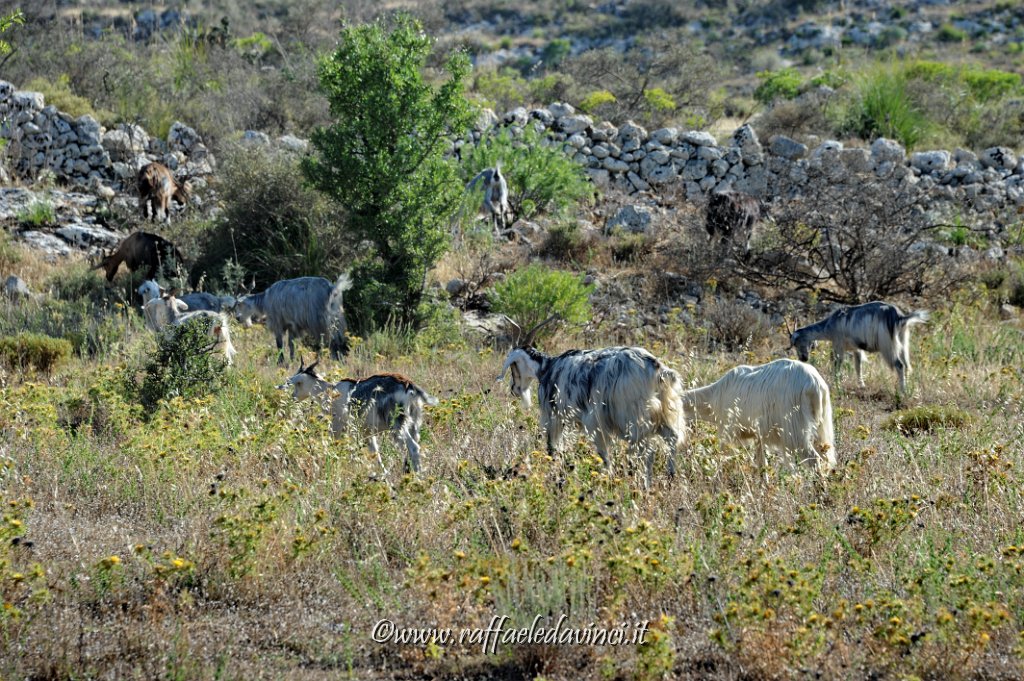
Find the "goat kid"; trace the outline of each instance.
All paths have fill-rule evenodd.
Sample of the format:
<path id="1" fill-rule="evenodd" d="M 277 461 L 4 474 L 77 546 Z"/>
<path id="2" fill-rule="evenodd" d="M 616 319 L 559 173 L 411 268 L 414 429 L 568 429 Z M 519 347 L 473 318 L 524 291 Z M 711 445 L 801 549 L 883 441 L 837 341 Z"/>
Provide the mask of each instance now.
<path id="1" fill-rule="evenodd" d="M 326 410 L 326 399 L 332 390 L 341 394 L 330 403 L 332 435 L 339 437 L 346 429 L 351 418 L 355 418 L 361 428 L 370 434 L 369 448 L 377 457 L 382 469 L 386 471 L 381 455 L 377 435 L 390 432 L 398 444 L 404 444 L 408 453 L 406 467 L 417 473 L 420 468 L 420 430 L 422 423 L 424 405 L 435 406 L 438 401 L 408 379 L 398 374 L 387 373 L 374 375 L 363 379 L 344 379 L 334 384 L 321 378 L 315 371 L 318 361 L 305 368 L 300 360 L 300 370 L 277 388 L 282 389 L 293 388 L 293 399 L 300 401 L 310 398 L 320 398 Z"/>
<path id="2" fill-rule="evenodd" d="M 610 466 L 608 449 L 612 438 L 626 439 L 633 454 L 646 446 L 646 485 L 651 486 L 654 449 L 646 440 L 657 433 L 669 447 L 668 475 L 674 476 L 676 448 L 685 440 L 685 419 L 678 392 L 681 388 L 679 376 L 642 347 L 616 347 L 588 350 L 571 350 L 555 357 L 544 354 L 532 346 L 533 335 L 545 322 L 528 333 L 526 342 L 509 352 L 498 380 L 503 380 L 506 373 L 511 372 L 511 395 L 521 398 L 525 407 L 530 408 L 532 382 L 537 381 L 542 426 L 546 434 L 548 452 L 552 455 L 559 449 L 564 429 L 575 422 L 592 437 L 595 447 L 606 466 Z"/>
<path id="3" fill-rule="evenodd" d="M 177 296 L 177 299 L 185 303 L 189 309 L 194 311 L 205 310 L 217 312 L 232 310 L 237 300 L 231 296 L 219 296 L 206 292 L 198 291 Z M 146 280 L 138 287 L 137 291 L 142 299 L 143 306 L 150 301 L 163 295 L 166 291 L 154 280 Z"/>
<path id="4" fill-rule="evenodd" d="M 740 443 L 752 441 L 756 446 L 758 470 L 765 475 L 765 448 L 781 449 L 793 455 L 797 464 L 814 465 L 823 477 L 836 466 L 831 400 L 828 385 L 812 365 L 789 359 L 782 359 L 761 365 L 741 365 L 733 368 L 711 385 L 682 391 L 681 400 L 688 419 L 697 418 L 717 425 L 722 440 Z"/>
<path id="5" fill-rule="evenodd" d="M 810 352 L 818 340 L 828 340 L 832 343 L 833 371 L 837 381 L 846 352 L 852 350 L 859 387 L 864 385 L 862 369 L 866 353 L 880 353 L 884 361 L 897 375 L 897 387 L 900 392 L 906 392 L 906 379 L 911 371 L 909 344 L 910 326 L 928 321 L 929 313 L 924 310 L 917 310 L 905 315 L 896 305 L 880 301 L 874 301 L 865 304 L 841 308 L 822 321 L 798 329 L 790 335 L 790 346 L 795 348 L 799 359 L 805 362 L 809 360 Z"/>
<path id="6" fill-rule="evenodd" d="M 160 332 L 169 327 L 177 327 L 190 322 L 206 323 L 215 347 L 220 347 L 229 366 L 233 364 L 233 359 L 237 352 L 232 343 L 227 315 L 223 313 L 207 310 L 190 311 L 187 304 L 170 293 L 150 300 L 142 307 L 147 327 L 156 332 Z"/>

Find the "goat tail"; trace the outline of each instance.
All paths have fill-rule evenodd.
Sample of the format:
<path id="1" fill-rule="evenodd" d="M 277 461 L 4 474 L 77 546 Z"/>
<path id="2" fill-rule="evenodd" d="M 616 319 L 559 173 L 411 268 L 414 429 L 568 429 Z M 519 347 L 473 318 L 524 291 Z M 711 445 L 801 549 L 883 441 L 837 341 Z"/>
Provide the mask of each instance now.
<path id="1" fill-rule="evenodd" d="M 657 396 L 661 404 L 661 413 L 664 424 L 675 430 L 679 437 L 683 438 L 686 431 L 686 424 L 682 400 L 683 386 L 679 376 L 674 370 L 660 365 L 656 375 L 657 381 Z"/>
<path id="2" fill-rule="evenodd" d="M 930 319 L 930 315 L 928 311 L 924 310 L 914 310 L 909 314 L 900 318 L 897 326 L 901 329 L 907 326 L 920 323 L 927 323 Z"/>
<path id="3" fill-rule="evenodd" d="M 349 273 L 343 273 L 338 278 L 330 293 L 325 310 L 326 326 L 329 331 L 330 353 L 336 358 L 340 357 L 346 350 L 347 343 L 345 338 L 346 326 L 343 303 L 344 292 L 352 288 L 353 283 Z"/>

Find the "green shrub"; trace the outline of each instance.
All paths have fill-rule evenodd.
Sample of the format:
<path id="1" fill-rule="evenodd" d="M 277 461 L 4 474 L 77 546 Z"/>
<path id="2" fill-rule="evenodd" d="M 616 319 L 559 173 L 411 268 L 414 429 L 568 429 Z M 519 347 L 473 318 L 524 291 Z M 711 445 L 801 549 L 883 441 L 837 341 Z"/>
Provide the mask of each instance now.
<path id="1" fill-rule="evenodd" d="M 23 332 L 16 335 L 0 337 L 0 361 L 9 368 L 22 370 L 30 368 L 47 373 L 49 373 L 70 356 L 73 347 L 69 341 L 36 333 Z"/>
<path id="2" fill-rule="evenodd" d="M 676 110 L 676 103 L 672 96 L 660 87 L 644 90 L 643 95 L 646 105 L 654 112 L 668 112 Z"/>
<path id="3" fill-rule="evenodd" d="M 493 311 L 508 315 L 525 330 L 556 314 L 568 323 L 582 323 L 591 319 L 592 313 L 589 297 L 594 289 L 594 285 L 585 285 L 580 277 L 568 272 L 552 269 L 542 264 L 536 263 L 511 274 L 502 282 L 495 286 L 490 295 Z M 543 330 L 549 334 L 552 330 L 550 326 Z"/>
<path id="4" fill-rule="evenodd" d="M 508 184 L 510 207 L 515 218 L 530 218 L 539 213 L 550 212 L 558 213 L 573 206 L 591 194 L 592 186 L 582 167 L 573 161 L 555 144 L 548 141 L 531 127 L 527 126 L 520 137 L 512 138 L 507 131 L 487 137 L 463 158 L 463 175 L 467 181 L 482 169 L 500 164 Z"/>
<path id="5" fill-rule="evenodd" d="M 844 119 L 840 125 L 841 132 L 854 134 L 865 140 L 880 136 L 894 138 L 910 149 L 919 143 L 932 129 L 933 125 L 913 100 L 908 90 L 907 78 L 900 69 L 876 68 L 861 74 L 855 81 L 852 100 L 844 113 Z"/>
<path id="6" fill-rule="evenodd" d="M 956 407 L 946 407 L 931 405 L 923 405 L 894 412 L 885 422 L 883 426 L 886 430 L 899 432 L 905 435 L 911 435 L 930 432 L 940 428 L 962 428 L 970 424 L 971 420 L 970 415 Z"/>
<path id="7" fill-rule="evenodd" d="M 543 67 L 548 69 L 557 67 L 571 52 L 571 43 L 568 39 L 559 38 L 551 41 L 544 47 L 541 53 L 541 58 Z"/>
<path id="8" fill-rule="evenodd" d="M 240 267 L 263 288 L 277 280 L 304 276 L 332 276 L 348 268 L 351 261 L 351 249 L 347 247 L 342 224 L 343 214 L 327 197 L 303 185 L 298 161 L 293 155 L 258 146 L 233 148 L 226 154 L 222 169 L 221 195 L 223 210 L 212 229 L 202 236 L 201 255 L 193 269 L 226 287 L 232 282 L 225 281 L 225 267 Z"/>
<path id="9" fill-rule="evenodd" d="M 26 84 L 25 89 L 42 93 L 45 99 L 46 104 L 56 106 L 59 110 L 76 118 L 86 114 L 98 119 L 102 119 L 106 117 L 96 111 L 88 98 L 77 95 L 71 89 L 69 76 L 61 73 L 54 82 L 42 77 L 34 78 Z"/>
<path id="10" fill-rule="evenodd" d="M 796 69 L 788 67 L 775 71 L 763 71 L 756 74 L 761 81 L 754 93 L 755 100 L 770 106 L 776 99 L 793 99 L 798 95 L 804 81 Z"/>
<path id="11" fill-rule="evenodd" d="M 210 321 L 204 318 L 197 318 L 181 325 L 168 327 L 158 338 L 158 347 L 145 366 L 142 385 L 138 389 L 137 399 L 148 413 L 155 411 L 160 402 L 176 397 L 188 399 L 200 397 L 216 391 L 221 387 L 226 366 L 219 352 L 215 353 L 208 327 Z"/>
<path id="12" fill-rule="evenodd" d="M 967 40 L 968 36 L 966 32 L 949 24 L 942 24 L 935 35 L 940 42 L 951 43 L 961 43 Z"/>
<path id="13" fill-rule="evenodd" d="M 489 70 L 482 70 L 476 75 L 473 85 L 473 90 L 482 100 L 483 105 L 499 111 L 506 111 L 526 103 L 525 96 L 528 86 L 526 81 L 522 76 L 512 69 L 504 68 L 499 71 Z"/>
<path id="14" fill-rule="evenodd" d="M 593 113 L 599 110 L 603 106 L 615 103 L 617 101 L 615 96 L 607 90 L 598 90 L 590 93 L 579 102 L 578 107 L 583 111 L 587 113 Z"/>
<path id="15" fill-rule="evenodd" d="M 37 200 L 18 213 L 17 218 L 19 223 L 23 226 L 36 228 L 54 224 L 56 220 L 54 208 L 52 204 L 47 201 Z"/>

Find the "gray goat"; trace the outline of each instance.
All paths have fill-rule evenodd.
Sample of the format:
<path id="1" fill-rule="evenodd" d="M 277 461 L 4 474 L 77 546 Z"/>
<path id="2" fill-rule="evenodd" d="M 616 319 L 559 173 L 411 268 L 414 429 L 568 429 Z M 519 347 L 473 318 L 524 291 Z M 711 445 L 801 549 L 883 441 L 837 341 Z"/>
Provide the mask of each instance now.
<path id="1" fill-rule="evenodd" d="M 476 191 L 478 184 L 484 192 L 483 209 L 489 216 L 496 234 L 500 234 L 508 225 L 511 215 L 507 183 L 501 172 L 500 164 L 493 168 L 486 168 L 476 175 L 466 186 L 466 191 Z"/>
<path id="2" fill-rule="evenodd" d="M 294 340 L 296 335 L 303 337 L 316 350 L 327 340 L 332 358 L 339 358 L 345 349 L 345 336 L 346 326 L 343 307 L 343 293 L 351 288 L 352 282 L 348 274 L 342 274 L 334 284 L 322 277 L 303 277 L 276 282 L 263 292 L 248 295 L 239 300 L 234 309 L 235 318 L 246 327 L 251 327 L 254 319 L 264 316 L 268 327 L 274 335 L 279 355 L 279 363 L 283 363 L 283 337 L 288 333 L 289 359 L 294 359 Z"/>
<path id="3" fill-rule="evenodd" d="M 911 370 L 909 347 L 909 331 L 911 325 L 928 322 L 929 316 L 927 311 L 917 310 L 905 315 L 896 305 L 879 301 L 874 301 L 865 304 L 841 308 L 822 321 L 798 329 L 791 334 L 790 341 L 791 347 L 795 348 L 799 359 L 806 362 L 816 341 L 827 340 L 832 342 L 833 370 L 837 378 L 846 353 L 852 350 L 859 385 L 864 386 L 862 367 L 866 352 L 879 352 L 888 366 L 896 372 L 899 392 L 906 390 L 906 378 Z"/>
<path id="4" fill-rule="evenodd" d="M 605 465 L 609 465 L 608 450 L 611 439 L 617 437 L 629 441 L 632 451 L 639 450 L 650 435 L 658 434 L 669 446 L 669 475 L 675 475 L 675 450 L 685 439 L 685 419 L 680 397 L 681 385 L 678 375 L 641 347 L 616 347 L 588 350 L 570 350 L 556 357 L 549 356 L 533 347 L 533 336 L 549 319 L 526 334 L 526 339 L 507 355 L 499 381 L 511 370 L 511 392 L 529 408 L 531 383 L 537 380 L 542 426 L 546 432 L 548 453 L 554 454 L 559 447 L 564 428 L 574 422 L 593 438 L 595 446 Z M 654 449 L 647 444 L 646 481 L 648 488 L 651 483 Z"/>

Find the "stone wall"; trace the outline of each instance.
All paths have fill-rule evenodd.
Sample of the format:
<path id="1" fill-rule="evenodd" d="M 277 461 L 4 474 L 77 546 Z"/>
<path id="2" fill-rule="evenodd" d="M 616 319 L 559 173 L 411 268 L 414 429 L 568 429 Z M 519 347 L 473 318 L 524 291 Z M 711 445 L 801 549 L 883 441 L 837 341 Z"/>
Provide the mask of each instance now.
<path id="1" fill-rule="evenodd" d="M 965 150 L 916 152 L 909 155 L 895 140 L 878 139 L 868 148 L 845 148 L 839 141 L 824 141 L 813 148 L 783 136 L 776 136 L 763 145 L 750 125 L 742 126 L 722 145 L 708 132 L 665 128 L 649 131 L 631 121 L 619 127 L 576 112 L 571 105 L 560 103 L 532 110 L 518 108 L 500 116 L 486 109 L 471 135 L 455 143 L 455 149 L 504 130 L 517 137 L 530 125 L 557 143 L 583 167 L 597 185 L 633 193 L 643 191 L 683 191 L 690 202 L 702 203 L 710 192 L 734 190 L 765 198 L 777 194 L 781 187 L 796 188 L 821 177 L 833 183 L 860 182 L 866 173 L 921 194 L 929 203 L 948 202 L 965 211 L 986 212 L 1024 204 L 1024 159 L 1007 147 L 993 147 L 978 154 Z"/>
<path id="2" fill-rule="evenodd" d="M 0 138 L 7 140 L 6 156 L 9 170 L 19 177 L 29 179 L 38 177 L 43 171 L 50 171 L 62 182 L 75 186 L 94 187 L 99 183 L 133 191 L 138 169 L 150 161 L 159 161 L 178 173 L 196 176 L 211 173 L 215 167 L 213 158 L 195 130 L 179 122 L 171 126 L 167 140 L 152 137 L 139 126 L 125 123 L 107 131 L 94 117 L 86 115 L 75 118 L 51 105 L 47 106 L 41 93 L 16 90 L 11 83 L 0 81 Z"/>

